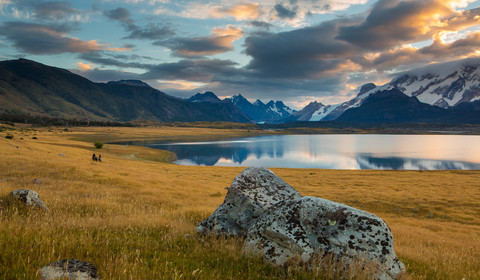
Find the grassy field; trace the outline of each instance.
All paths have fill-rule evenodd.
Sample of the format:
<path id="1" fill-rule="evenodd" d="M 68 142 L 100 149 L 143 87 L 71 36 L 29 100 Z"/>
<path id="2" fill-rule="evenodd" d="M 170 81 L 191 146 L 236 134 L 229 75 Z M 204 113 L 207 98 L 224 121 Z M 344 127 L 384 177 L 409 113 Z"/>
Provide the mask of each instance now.
<path id="1" fill-rule="evenodd" d="M 5 197 L 10 191 L 22 188 L 35 190 L 50 209 L 49 213 L 4 206 L 0 213 L 0 279 L 39 279 L 38 268 L 59 259 L 74 258 L 91 262 L 98 267 L 103 279 L 316 279 L 329 278 L 324 272 L 274 268 L 257 259 L 248 259 L 242 256 L 241 241 L 228 239 L 199 239 L 195 237 L 196 225 L 211 214 L 224 199 L 226 188 L 243 168 L 178 166 L 167 162 L 172 157 L 168 152 L 140 147 L 110 144 L 97 151 L 93 145 L 93 141 L 140 140 L 164 138 L 202 138 L 246 136 L 256 132 L 245 130 L 161 127 L 151 128 L 36 128 L 18 127 L 14 129 L 4 127 L 0 133 L 0 197 Z M 347 204 L 373 213 L 385 220 L 394 233 L 396 253 L 407 267 L 407 279 L 480 279 L 480 171 L 391 171 L 295 169 L 271 169 L 304 195 L 316 196 Z M 100 163 L 91 161 L 91 153 L 102 154 L 104 161 Z M 6 134 L 13 135 L 13 139 L 6 139 Z"/>

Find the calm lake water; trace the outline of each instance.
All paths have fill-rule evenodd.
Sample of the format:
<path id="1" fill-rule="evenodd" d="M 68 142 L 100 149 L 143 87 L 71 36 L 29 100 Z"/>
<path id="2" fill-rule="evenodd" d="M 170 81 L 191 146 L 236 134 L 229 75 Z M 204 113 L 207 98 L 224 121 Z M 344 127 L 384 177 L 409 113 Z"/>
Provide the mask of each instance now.
<path id="1" fill-rule="evenodd" d="M 350 135 L 288 135 L 262 136 L 221 141 L 199 142 L 153 143 L 136 143 L 150 147 L 168 150 L 176 153 L 178 158 L 175 164 L 186 165 L 269 167 L 306 168 L 345 169 L 380 169 L 413 170 L 476 169 L 480 169 L 480 136 L 438 135 Z"/>

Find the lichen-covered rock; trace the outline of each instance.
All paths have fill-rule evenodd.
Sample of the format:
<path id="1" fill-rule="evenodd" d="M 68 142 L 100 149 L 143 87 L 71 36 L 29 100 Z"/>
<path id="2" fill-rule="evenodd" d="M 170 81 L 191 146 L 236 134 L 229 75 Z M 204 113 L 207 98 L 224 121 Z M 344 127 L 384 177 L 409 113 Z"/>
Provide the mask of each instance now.
<path id="1" fill-rule="evenodd" d="M 285 201 L 269 208 L 250 228 L 245 242 L 246 252 L 250 254 L 259 254 L 267 261 L 276 265 L 282 265 L 297 258 L 304 262 L 309 262 L 314 258 L 322 257 L 329 254 L 337 259 L 350 260 L 363 260 L 370 264 L 375 264 L 375 279 L 395 279 L 404 273 L 405 267 L 398 259 L 394 251 L 393 235 L 385 222 L 373 214 L 338 203 L 315 197 L 304 197 L 293 201 Z"/>
<path id="2" fill-rule="evenodd" d="M 298 200 L 302 197 L 296 190 L 285 182 L 271 171 L 265 168 L 248 168 L 239 174 L 234 180 L 228 191 L 224 201 L 215 211 L 210 217 L 205 220 L 197 227 L 197 231 L 204 234 L 211 233 L 225 235 L 245 237 L 249 229 L 256 221 L 260 215 L 273 205 L 282 201 Z"/>
<path id="3" fill-rule="evenodd" d="M 45 204 L 39 197 L 38 193 L 37 192 L 32 190 L 19 189 L 11 192 L 10 191 L 9 197 L 14 200 L 22 202 L 25 205 L 29 207 L 39 208 L 43 209 L 47 211 L 49 210 L 47 206 Z"/>
<path id="4" fill-rule="evenodd" d="M 42 280 L 66 279 L 87 280 L 92 280 L 99 279 L 100 277 L 97 271 L 97 269 L 93 264 L 75 259 L 63 259 L 47 265 L 41 268 Z"/>

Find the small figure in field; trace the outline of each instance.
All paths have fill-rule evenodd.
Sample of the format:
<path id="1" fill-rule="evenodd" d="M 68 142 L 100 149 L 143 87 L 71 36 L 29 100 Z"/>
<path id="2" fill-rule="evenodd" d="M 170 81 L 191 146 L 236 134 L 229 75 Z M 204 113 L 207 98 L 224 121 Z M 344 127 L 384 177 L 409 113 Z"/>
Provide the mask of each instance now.
<path id="1" fill-rule="evenodd" d="M 92 160 L 94 161 L 98 161 L 98 159 L 96 155 L 95 156 L 95 152 L 92 156 Z"/>
<path id="2" fill-rule="evenodd" d="M 99 154 L 98 161 L 102 162 L 102 156 L 100 155 Z"/>

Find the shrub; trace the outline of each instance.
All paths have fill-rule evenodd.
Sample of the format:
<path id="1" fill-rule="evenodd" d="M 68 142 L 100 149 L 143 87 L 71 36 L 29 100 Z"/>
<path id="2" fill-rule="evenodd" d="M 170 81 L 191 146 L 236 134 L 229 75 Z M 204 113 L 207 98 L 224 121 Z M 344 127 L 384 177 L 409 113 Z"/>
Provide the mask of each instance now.
<path id="1" fill-rule="evenodd" d="M 7 139 L 13 139 L 14 137 L 15 136 L 9 134 L 4 137 Z"/>
<path id="2" fill-rule="evenodd" d="M 97 149 L 101 149 L 103 147 L 103 143 L 98 141 L 94 143 L 94 145 Z"/>
<path id="3" fill-rule="evenodd" d="M 34 140 L 39 139 L 35 136 L 33 136 L 32 139 L 36 139 Z"/>

